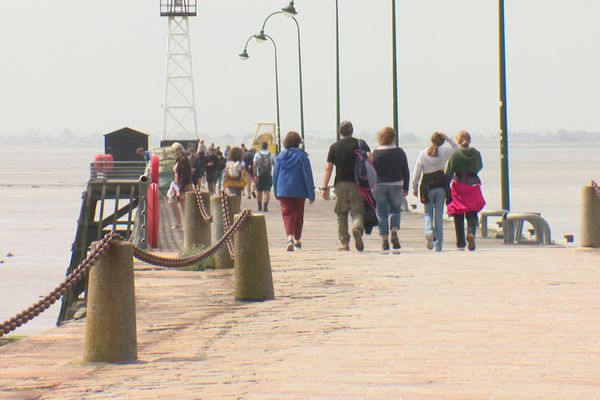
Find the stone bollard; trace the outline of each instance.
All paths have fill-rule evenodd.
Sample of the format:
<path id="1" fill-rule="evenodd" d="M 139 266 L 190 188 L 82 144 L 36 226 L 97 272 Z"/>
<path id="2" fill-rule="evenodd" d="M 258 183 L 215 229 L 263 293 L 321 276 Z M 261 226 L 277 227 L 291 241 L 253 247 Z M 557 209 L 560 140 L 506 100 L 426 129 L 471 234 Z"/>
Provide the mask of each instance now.
<path id="1" fill-rule="evenodd" d="M 274 292 L 267 235 L 266 223 L 264 215 L 251 215 L 235 234 L 235 299 L 238 301 L 262 301 L 274 299 Z"/>
<path id="2" fill-rule="evenodd" d="M 87 293 L 86 333 L 84 347 L 84 362 L 102 362 L 115 363 L 137 361 L 135 294 L 133 264 L 133 244 L 125 241 L 117 241 L 98 259 L 97 264 L 92 267 L 90 271 Z"/>
<path id="3" fill-rule="evenodd" d="M 197 204 L 196 195 L 193 191 L 185 193 L 185 203 L 183 228 L 184 238 L 183 250 L 184 252 L 195 246 L 199 246 L 210 247 L 211 243 L 211 223 L 204 220 L 202 217 Z M 206 207 L 206 211 L 210 214 L 210 194 L 207 192 L 201 192 L 200 194 Z"/>
<path id="4" fill-rule="evenodd" d="M 596 194 L 592 186 L 584 186 L 581 191 L 581 221 L 580 244 L 583 247 L 600 247 L 600 199 Z"/>
<path id="5" fill-rule="evenodd" d="M 224 234 L 223 216 L 222 209 L 221 196 L 213 196 L 211 199 L 211 212 L 213 217 L 212 230 L 212 236 L 215 242 L 219 240 Z M 228 251 L 227 246 L 222 246 L 214 255 L 214 267 L 217 269 L 225 269 L 234 267 L 234 263 Z M 228 194 L 227 198 L 229 209 L 229 219 L 231 223 L 233 223 L 234 215 L 239 212 L 237 196 L 229 196 Z"/>

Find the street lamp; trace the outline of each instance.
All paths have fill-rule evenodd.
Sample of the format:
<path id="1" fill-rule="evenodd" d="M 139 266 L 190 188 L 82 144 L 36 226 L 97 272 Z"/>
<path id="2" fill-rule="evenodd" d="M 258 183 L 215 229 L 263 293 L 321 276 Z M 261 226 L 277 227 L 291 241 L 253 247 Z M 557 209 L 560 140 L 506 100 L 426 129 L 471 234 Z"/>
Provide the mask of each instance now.
<path id="1" fill-rule="evenodd" d="M 339 44 L 339 4 L 338 0 L 335 1 L 336 13 L 335 11 L 336 19 L 336 126 L 335 130 L 336 134 L 336 140 L 340 139 L 339 129 L 340 123 L 340 67 Z"/>
<path id="2" fill-rule="evenodd" d="M 264 34 L 265 41 L 268 40 L 273 44 L 274 54 L 275 79 L 276 99 L 276 106 L 277 128 L 277 135 L 278 151 L 281 151 L 280 119 L 279 95 L 278 72 L 278 66 L 277 47 L 275 41 L 268 35 Z M 254 35 L 249 37 L 242 52 L 238 56 L 243 60 L 248 60 L 249 56 L 247 49 L 249 43 L 252 38 L 256 38 L 256 35 Z"/>
<path id="3" fill-rule="evenodd" d="M 506 77 L 505 37 L 504 0 L 499 0 L 499 88 L 500 100 L 499 104 L 500 120 L 500 133 L 501 183 L 502 201 L 501 203 L 502 209 L 509 211 L 510 207 L 509 165 L 508 154 L 508 133 L 507 110 Z"/>
<path id="4" fill-rule="evenodd" d="M 294 0 L 290 1 L 289 5 L 281 9 L 286 16 L 291 17 L 297 15 L 296 8 L 295 10 L 294 4 Z"/>
<path id="5" fill-rule="evenodd" d="M 295 17 L 297 13 L 292 0 L 290 4 L 281 11 L 274 12 L 267 16 L 264 21 L 260 32 L 254 36 L 258 42 L 262 42 L 264 36 L 266 36 L 264 32 L 267 21 L 273 16 L 283 14 L 289 16 L 294 22 L 296 24 L 297 32 L 298 60 L 299 66 L 299 81 L 300 103 L 300 119 L 301 124 L 300 133 L 302 140 L 302 146 L 305 147 L 304 120 L 303 95 L 302 73 L 301 42 L 299 23 Z"/>
<path id="6" fill-rule="evenodd" d="M 397 38 L 396 29 L 396 0 L 392 0 L 392 55 L 393 93 L 393 121 L 394 129 L 396 133 L 396 145 L 399 146 L 399 129 L 398 106 L 398 92 L 397 69 L 397 51 L 396 36 Z"/>

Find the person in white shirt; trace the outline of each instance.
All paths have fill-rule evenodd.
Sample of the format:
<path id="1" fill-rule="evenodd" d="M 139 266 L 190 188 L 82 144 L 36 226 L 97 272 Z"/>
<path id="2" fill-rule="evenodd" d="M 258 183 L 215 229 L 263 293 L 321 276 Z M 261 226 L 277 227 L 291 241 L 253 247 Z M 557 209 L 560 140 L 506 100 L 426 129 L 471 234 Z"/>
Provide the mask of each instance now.
<path id="1" fill-rule="evenodd" d="M 417 197 L 419 197 L 425 208 L 425 214 L 424 218 L 425 226 L 426 247 L 431 250 L 435 247 L 435 251 L 441 251 L 443 242 L 443 217 L 444 205 L 446 197 L 449 192 L 448 180 L 445 174 L 445 170 L 447 162 L 458 146 L 453 140 L 444 133 L 440 132 L 434 132 L 431 137 L 431 145 L 419 153 L 415 164 L 413 176 L 413 194 Z M 444 142 L 448 142 L 449 146 L 444 146 Z M 418 188 L 420 182 L 420 197 Z"/>

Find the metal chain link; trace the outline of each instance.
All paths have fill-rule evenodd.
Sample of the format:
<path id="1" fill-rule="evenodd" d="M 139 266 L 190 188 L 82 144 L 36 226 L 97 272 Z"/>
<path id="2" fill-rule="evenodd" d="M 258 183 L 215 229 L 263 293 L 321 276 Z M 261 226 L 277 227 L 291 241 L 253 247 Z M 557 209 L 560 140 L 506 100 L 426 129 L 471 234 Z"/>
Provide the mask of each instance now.
<path id="1" fill-rule="evenodd" d="M 202 218 L 205 222 L 211 223 L 213 220 L 212 216 L 208 213 L 199 189 L 197 185 L 193 185 L 194 190 L 198 209 Z"/>
<path id="2" fill-rule="evenodd" d="M 149 264 L 169 268 L 179 268 L 193 265 L 212 255 L 227 242 L 230 237 L 243 225 L 252 214 L 250 209 L 245 209 L 241 214 L 239 219 L 233 223 L 220 239 L 213 245 L 211 247 L 196 255 L 183 258 L 170 258 L 159 256 L 146 252 L 139 248 L 134 246 L 133 251 L 134 257 Z"/>
<path id="3" fill-rule="evenodd" d="M 74 285 L 84 278 L 100 256 L 116 241 L 121 239 L 120 235 L 112 232 L 105 235 L 96 247 L 92 249 L 85 259 L 66 277 L 64 281 L 46 296 L 30 307 L 24 310 L 0 325 L 0 337 L 13 331 L 30 321 L 49 308 L 58 300 Z"/>
<path id="4" fill-rule="evenodd" d="M 591 183 L 592 187 L 598 198 L 600 198 L 600 188 L 598 184 L 594 181 L 592 179 Z"/>
<path id="5" fill-rule="evenodd" d="M 222 190 L 221 194 L 222 212 L 223 230 L 226 231 L 228 230 L 231 224 L 230 217 L 229 209 L 228 196 L 226 192 Z M 227 247 L 229 254 L 232 259 L 234 258 L 234 247 L 233 236 L 227 240 Z"/>

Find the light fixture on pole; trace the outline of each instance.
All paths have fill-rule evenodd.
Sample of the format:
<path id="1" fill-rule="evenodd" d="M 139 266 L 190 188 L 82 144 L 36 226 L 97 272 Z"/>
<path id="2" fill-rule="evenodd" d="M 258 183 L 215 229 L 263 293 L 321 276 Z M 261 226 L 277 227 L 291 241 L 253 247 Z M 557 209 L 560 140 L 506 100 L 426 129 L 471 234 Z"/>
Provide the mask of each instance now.
<path id="1" fill-rule="evenodd" d="M 282 11 L 286 16 L 291 17 L 292 17 L 298 14 L 294 6 L 294 1 L 292 0 L 286 7 L 282 8 Z"/>
<path id="2" fill-rule="evenodd" d="M 261 32 L 265 40 L 269 40 L 273 45 L 274 50 L 275 74 L 276 105 L 276 116 L 277 120 L 276 129 L 278 152 L 281 151 L 281 145 L 280 122 L 280 117 L 279 94 L 278 71 L 278 64 L 277 47 L 275 41 L 268 35 L 264 34 L 264 32 Z M 249 56 L 247 51 L 247 47 L 252 38 L 256 38 L 256 35 L 249 37 L 243 50 L 238 56 L 243 60 L 248 60 Z"/>
<path id="3" fill-rule="evenodd" d="M 264 43 L 267 39 L 265 34 L 263 29 L 262 31 L 261 29 L 260 33 L 256 34 L 253 36 L 256 40 L 256 41 L 260 43 Z"/>
<path id="4" fill-rule="evenodd" d="M 280 14 L 288 15 L 293 20 L 296 25 L 297 31 L 297 37 L 299 73 L 299 81 L 300 103 L 300 133 L 302 140 L 302 147 L 304 148 L 305 144 L 304 123 L 303 91 L 302 74 L 301 40 L 300 29 L 299 24 L 295 16 L 297 14 L 292 0 L 290 4 L 281 11 L 274 12 L 267 16 L 263 23 L 260 33 L 254 36 L 257 41 L 261 41 L 265 28 L 267 22 L 272 16 Z"/>

